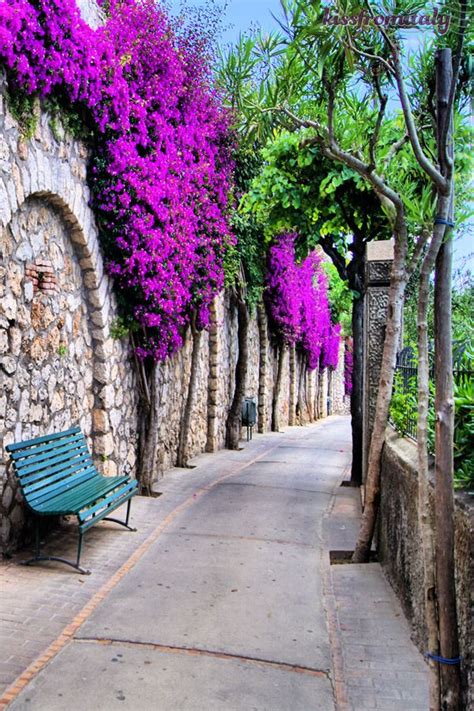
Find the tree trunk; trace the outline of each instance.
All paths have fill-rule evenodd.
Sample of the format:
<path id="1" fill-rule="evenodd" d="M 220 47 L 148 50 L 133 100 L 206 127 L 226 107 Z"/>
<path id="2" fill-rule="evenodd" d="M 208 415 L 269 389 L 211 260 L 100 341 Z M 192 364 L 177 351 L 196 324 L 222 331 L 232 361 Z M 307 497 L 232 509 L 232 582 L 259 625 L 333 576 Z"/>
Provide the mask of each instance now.
<path id="1" fill-rule="evenodd" d="M 290 379 L 289 388 L 289 417 L 288 424 L 291 426 L 296 424 L 296 350 L 294 345 L 290 347 L 289 374 Z"/>
<path id="2" fill-rule="evenodd" d="M 286 346 L 282 343 L 278 349 L 278 358 L 277 375 L 273 390 L 272 407 L 272 432 L 280 432 L 280 405 L 284 363 Z"/>
<path id="3" fill-rule="evenodd" d="M 435 377 L 436 392 L 435 399 L 436 424 L 435 437 L 435 504 L 436 526 L 436 574 L 439 620 L 439 639 L 441 656 L 452 661 L 459 658 L 459 650 L 455 580 L 454 536 L 453 451 L 454 425 L 454 409 L 452 349 L 452 303 L 451 299 L 452 281 L 452 241 L 449 228 L 444 227 L 444 243 L 441 247 L 437 258 L 435 274 Z M 449 163 L 454 161 L 453 134 L 453 113 L 447 109 L 453 76 L 451 49 L 440 49 L 436 54 L 437 133 L 438 155 L 442 174 L 447 177 L 450 189 L 447 195 L 448 210 L 439 209 L 438 216 L 442 218 L 446 215 L 450 224 L 454 222 L 454 196 L 453 171 Z M 457 711 L 462 706 L 459 662 L 451 665 L 441 663 L 440 668 L 441 696 L 441 708 L 445 711 Z M 446 146 L 442 145 L 442 135 L 446 135 Z M 438 193 L 438 203 L 442 203 L 442 198 Z"/>
<path id="4" fill-rule="evenodd" d="M 438 625 L 436 601 L 434 548 L 434 535 L 429 496 L 429 477 L 427 420 L 429 405 L 429 368 L 427 315 L 429 306 L 429 293 L 430 277 L 440 242 L 435 233 L 429 250 L 422 264 L 418 297 L 417 327 L 418 337 L 418 413 L 417 436 L 418 468 L 418 517 L 423 557 L 425 619 L 427 628 L 427 649 L 433 654 L 438 654 Z M 433 660 L 429 660 L 430 675 L 429 696 L 429 711 L 439 711 L 440 695 L 439 664 Z"/>
<path id="5" fill-rule="evenodd" d="M 197 386 L 200 352 L 201 353 L 202 331 L 196 329 L 194 316 L 191 324 L 192 342 L 192 346 L 191 369 L 186 401 L 180 424 L 176 466 L 181 467 L 188 467 L 189 455 L 189 437 L 191 425 L 193 408 L 194 404 Z"/>
<path id="6" fill-rule="evenodd" d="M 452 243 L 449 239 L 442 247 L 437 261 L 435 279 L 435 375 L 436 387 L 435 410 L 436 414 L 435 467 L 436 556 L 437 588 L 439 615 L 439 635 L 441 656 L 450 659 L 458 659 L 459 653 L 455 581 L 454 538 L 453 451 L 454 411 L 452 360 L 451 300 Z M 450 665 L 440 664 L 441 688 L 441 708 L 445 711 L 456 711 L 461 708 L 460 673 L 460 664 Z"/>
<path id="7" fill-rule="evenodd" d="M 298 357 L 299 366 L 298 381 L 298 393 L 296 409 L 297 421 L 299 425 L 304 425 L 306 416 L 305 411 L 307 411 L 305 395 L 305 374 L 306 370 L 305 357 L 301 353 Z"/>
<path id="8" fill-rule="evenodd" d="M 364 333 L 363 329 L 364 313 L 364 302 L 362 296 L 353 300 L 352 313 L 353 359 L 352 388 L 350 403 L 351 413 L 352 443 L 352 453 L 351 484 L 358 487 L 362 482 L 363 424 L 363 341 Z"/>
<path id="9" fill-rule="evenodd" d="M 159 467 L 157 396 L 159 386 L 158 381 L 161 367 L 155 362 L 148 373 L 143 362 L 139 362 L 139 378 L 142 382 L 140 389 L 141 393 L 139 409 L 138 436 L 139 443 L 138 450 L 137 477 L 141 495 L 152 496 L 152 486 L 158 477 Z"/>
<path id="10" fill-rule="evenodd" d="M 258 400 L 258 432 L 263 434 L 266 430 L 267 418 L 267 363 L 268 341 L 268 327 L 264 303 L 260 302 L 257 308 L 257 315 L 259 335 L 259 377 Z"/>
<path id="11" fill-rule="evenodd" d="M 398 216 L 396 226 L 394 256 L 388 300 L 388 309 L 386 329 L 373 429 L 370 444 L 365 492 L 365 504 L 353 559 L 354 563 L 368 562 L 378 512 L 380 493 L 380 475 L 381 457 L 384 443 L 393 384 L 394 371 L 402 321 L 403 302 L 407 279 L 406 259 L 407 253 L 407 231 L 404 219 Z"/>
<path id="12" fill-rule="evenodd" d="M 249 316 L 248 309 L 242 294 L 237 294 L 237 300 L 238 322 L 238 355 L 235 373 L 235 386 L 233 399 L 226 423 L 226 448 L 235 450 L 238 449 L 241 431 L 242 409 L 248 366 L 248 338 Z"/>

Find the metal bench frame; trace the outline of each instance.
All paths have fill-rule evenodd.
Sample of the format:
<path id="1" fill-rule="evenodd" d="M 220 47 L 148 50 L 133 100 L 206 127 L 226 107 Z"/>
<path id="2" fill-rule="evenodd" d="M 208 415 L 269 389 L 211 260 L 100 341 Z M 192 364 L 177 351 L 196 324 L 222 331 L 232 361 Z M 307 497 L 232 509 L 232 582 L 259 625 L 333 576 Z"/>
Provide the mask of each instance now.
<path id="1" fill-rule="evenodd" d="M 9 445 L 5 448 L 11 457 L 14 470 L 27 506 L 34 515 L 35 525 L 35 556 L 22 562 L 25 566 L 38 561 L 59 561 L 72 567 L 82 574 L 91 574 L 89 570 L 80 567 L 84 533 L 92 526 L 102 520 L 113 521 L 132 531 L 137 530 L 129 526 L 131 498 L 138 493 L 137 482 L 128 476 L 106 477 L 98 473 L 93 464 L 86 440 L 78 426 L 68 430 Z M 75 515 L 78 521 L 79 535 L 76 562 L 59 557 L 41 555 L 40 526 L 40 517 Z M 127 502 L 125 521 L 108 516 L 116 509 Z"/>

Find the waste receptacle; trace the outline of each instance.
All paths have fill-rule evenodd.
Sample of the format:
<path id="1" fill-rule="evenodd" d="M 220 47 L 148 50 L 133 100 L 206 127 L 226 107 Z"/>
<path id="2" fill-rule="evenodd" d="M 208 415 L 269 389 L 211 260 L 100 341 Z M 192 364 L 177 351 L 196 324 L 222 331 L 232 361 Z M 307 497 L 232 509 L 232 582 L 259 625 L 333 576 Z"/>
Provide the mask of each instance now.
<path id="1" fill-rule="evenodd" d="M 242 407 L 242 423 L 247 429 L 247 441 L 252 440 L 252 430 L 256 423 L 257 419 L 257 402 L 255 397 L 245 397 Z"/>

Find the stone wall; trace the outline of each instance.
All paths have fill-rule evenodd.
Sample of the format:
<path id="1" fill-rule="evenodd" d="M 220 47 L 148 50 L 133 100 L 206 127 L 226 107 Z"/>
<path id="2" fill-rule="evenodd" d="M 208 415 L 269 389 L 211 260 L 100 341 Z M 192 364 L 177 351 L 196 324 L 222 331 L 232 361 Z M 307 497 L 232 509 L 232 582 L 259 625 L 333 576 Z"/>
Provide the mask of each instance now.
<path id="1" fill-rule="evenodd" d="M 422 652 L 426 651 L 426 631 L 424 621 L 423 582 L 423 563 L 417 511 L 417 456 L 415 443 L 405 438 L 400 438 L 389 427 L 383 454 L 381 496 L 378 542 L 379 557 L 388 577 L 401 600 L 408 618 L 412 623 L 414 639 Z M 466 700 L 466 708 L 474 708 L 474 537 L 474 502 L 465 494 L 457 493 L 455 497 L 455 547 L 457 606 L 461 653 L 464 658 L 462 669 Z"/>
<path id="2" fill-rule="evenodd" d="M 52 134 L 47 115 L 38 113 L 38 124 L 33 138 L 25 141 L 0 96 L 0 497 L 0 549 L 7 549 L 17 544 L 23 527 L 24 510 L 17 496 L 15 483 L 6 471 L 7 459 L 4 448 L 7 444 L 79 424 L 89 440 L 96 466 L 107 475 L 135 469 L 137 399 L 134 372 L 129 359 L 128 344 L 115 341 L 110 337 L 110 327 L 117 313 L 111 282 L 105 273 L 86 183 L 87 152 L 81 144 L 64 137 L 60 141 Z"/>

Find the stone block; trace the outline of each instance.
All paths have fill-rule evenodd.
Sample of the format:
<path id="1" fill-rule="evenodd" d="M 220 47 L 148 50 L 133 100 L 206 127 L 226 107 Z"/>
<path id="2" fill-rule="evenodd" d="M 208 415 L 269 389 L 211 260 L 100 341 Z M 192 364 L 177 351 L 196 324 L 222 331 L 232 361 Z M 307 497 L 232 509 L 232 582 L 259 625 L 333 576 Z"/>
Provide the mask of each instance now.
<path id="1" fill-rule="evenodd" d="M 8 294 L 7 296 L 3 298 L 0 304 L 0 311 L 9 321 L 13 321 L 16 319 L 18 310 L 16 300 L 12 294 Z"/>
<path id="2" fill-rule="evenodd" d="M 13 500 L 14 494 L 13 490 L 10 484 L 7 483 L 4 489 L 3 495 L 2 498 L 2 505 L 7 512 L 9 511 L 11 504 Z"/>
<path id="3" fill-rule="evenodd" d="M 43 419 L 43 410 L 42 406 L 38 404 L 39 405 L 34 405 L 30 408 L 29 417 L 29 421 L 35 423 L 41 423 Z"/>
<path id="4" fill-rule="evenodd" d="M 98 281 L 97 275 L 95 271 L 89 269 L 83 273 L 83 283 L 87 289 L 97 289 L 99 284 L 99 279 Z"/>
<path id="5" fill-rule="evenodd" d="M 12 375 L 15 373 L 17 366 L 17 362 L 13 357 L 9 356 L 3 356 L 0 360 L 0 368 L 8 375 Z"/>
<path id="6" fill-rule="evenodd" d="M 20 159 L 20 160 L 25 161 L 28 159 L 28 144 L 24 137 L 20 137 L 17 144 L 17 154 Z"/>
<path id="7" fill-rule="evenodd" d="M 20 529 L 24 521 L 24 514 L 23 507 L 17 503 L 14 507 L 10 515 L 10 522 L 14 529 Z"/>
<path id="8" fill-rule="evenodd" d="M 6 517 L 2 517 L 0 525 L 0 542 L 3 548 L 6 548 L 8 544 L 10 536 L 11 524 L 10 520 Z"/>
<path id="9" fill-rule="evenodd" d="M 104 475 L 107 476 L 117 476 L 118 472 L 117 465 L 113 460 L 106 460 L 102 465 L 102 470 Z"/>
<path id="10" fill-rule="evenodd" d="M 93 412 L 93 425 L 95 433 L 105 433 L 109 432 L 110 427 L 108 413 L 104 410 L 96 408 Z"/>
<path id="11" fill-rule="evenodd" d="M 108 433 L 98 437 L 94 437 L 94 452 L 99 455 L 104 456 L 110 456 L 114 451 L 114 442 L 112 434 Z"/>
<path id="12" fill-rule="evenodd" d="M 19 205 L 22 205 L 25 199 L 24 189 L 21 174 L 19 168 L 14 162 L 11 166 L 12 175 L 15 187 L 17 200 Z"/>
<path id="13" fill-rule="evenodd" d="M 130 467 L 134 468 L 136 463 L 136 453 L 134 449 L 130 449 L 129 453 L 126 460 Z"/>
<path id="14" fill-rule="evenodd" d="M 108 362 L 96 362 L 94 365 L 94 377 L 96 381 L 102 384 L 108 383 L 110 379 L 110 366 Z"/>
<path id="15" fill-rule="evenodd" d="M 6 331 L 2 329 L 1 331 L 0 329 L 0 354 L 4 354 L 8 352 L 9 348 L 8 336 Z"/>
<path id="16" fill-rule="evenodd" d="M 102 403 L 103 407 L 107 410 L 114 406 L 114 390 L 111 385 L 107 385 L 103 387 L 99 394 L 99 398 Z"/>
<path id="17" fill-rule="evenodd" d="M 63 409 L 65 404 L 64 399 L 64 394 L 60 391 L 56 391 L 53 395 L 51 402 L 50 408 L 52 413 L 55 413 Z"/>
<path id="18" fill-rule="evenodd" d="M 110 422 L 115 431 L 119 426 L 122 419 L 122 414 L 120 410 L 118 409 L 112 409 L 110 412 Z"/>

